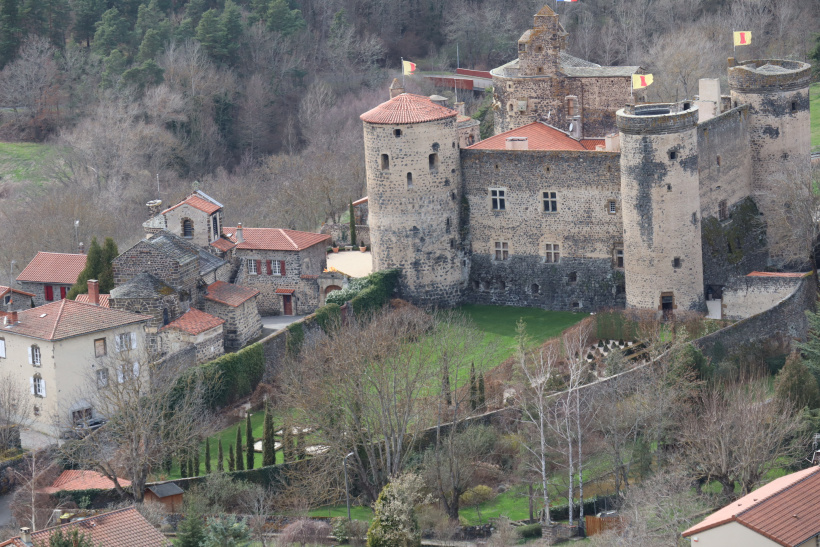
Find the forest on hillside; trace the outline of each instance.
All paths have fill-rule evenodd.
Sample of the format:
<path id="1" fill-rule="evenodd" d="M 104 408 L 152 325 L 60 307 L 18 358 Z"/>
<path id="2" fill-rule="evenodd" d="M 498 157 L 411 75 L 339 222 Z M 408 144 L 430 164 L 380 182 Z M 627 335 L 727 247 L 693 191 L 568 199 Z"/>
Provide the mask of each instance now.
<path id="1" fill-rule="evenodd" d="M 21 182 L 4 174 L 0 182 L 0 261 L 16 259 L 21 268 L 38 250 L 72 252 L 78 242 L 112 235 L 122 247 L 141 237 L 139 225 L 147 216 L 146 201 L 159 197 L 169 204 L 197 187 L 226 204 L 227 223 L 315 230 L 324 222 L 337 221 L 349 203 L 366 193 L 360 114 L 387 98 L 387 87 L 397 71 L 401 57 L 417 62 L 421 71 L 445 71 L 460 66 L 487 70 L 516 57 L 516 41 L 546 0 L 22 0 L 0 0 L 0 140 L 46 143 L 47 149 L 36 161 L 37 180 Z M 819 0 L 615 0 L 584 0 L 555 6 L 569 35 L 569 53 L 598 63 L 640 65 L 656 75 L 652 100 L 694 96 L 699 77 L 725 77 L 726 58 L 732 55 L 731 30 L 752 30 L 753 45 L 737 52 L 738 57 L 812 58 L 820 13 Z M 408 90 L 431 94 L 434 90 L 420 78 L 408 78 Z M 481 96 L 467 98 L 469 111 L 476 112 Z"/>

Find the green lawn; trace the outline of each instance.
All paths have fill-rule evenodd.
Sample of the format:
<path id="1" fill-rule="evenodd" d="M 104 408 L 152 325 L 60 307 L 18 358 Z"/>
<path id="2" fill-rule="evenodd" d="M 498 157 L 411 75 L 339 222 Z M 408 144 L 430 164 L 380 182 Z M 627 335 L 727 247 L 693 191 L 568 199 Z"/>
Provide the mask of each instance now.
<path id="1" fill-rule="evenodd" d="M 321 507 L 310 511 L 309 514 L 312 517 L 347 517 L 347 511 L 345 503 L 340 505 Z M 351 506 L 351 518 L 355 520 L 366 521 L 370 521 L 373 516 L 373 512 L 371 508 L 367 506 Z"/>
<path id="2" fill-rule="evenodd" d="M 812 150 L 816 151 L 820 150 L 820 83 L 815 83 L 810 87 L 811 119 L 811 142 Z"/>
<path id="3" fill-rule="evenodd" d="M 0 143 L 0 175 L 3 181 L 8 181 L 18 183 L 42 183 L 48 180 L 42 169 L 42 163 L 52 151 L 52 146 L 33 143 Z"/>

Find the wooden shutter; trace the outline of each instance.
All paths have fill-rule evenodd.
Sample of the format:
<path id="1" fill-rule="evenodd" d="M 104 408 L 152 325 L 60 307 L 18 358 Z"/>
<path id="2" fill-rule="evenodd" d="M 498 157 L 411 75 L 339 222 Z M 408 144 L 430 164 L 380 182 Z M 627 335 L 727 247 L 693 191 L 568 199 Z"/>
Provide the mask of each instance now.
<path id="1" fill-rule="evenodd" d="M 6 352 L 5 341 L 4 339 L 0 339 L 0 358 L 6 358 Z"/>
<path id="2" fill-rule="evenodd" d="M 28 360 L 29 364 L 33 364 L 32 349 L 32 347 L 30 346 L 26 349 L 28 349 Z"/>
<path id="3" fill-rule="evenodd" d="M 40 392 L 40 396 L 44 398 L 46 397 L 46 385 L 45 380 L 41 378 L 40 381 L 40 388 L 41 386 Z"/>
<path id="4" fill-rule="evenodd" d="M 262 261 L 260 260 L 256 260 L 256 270 L 258 275 L 261 275 L 262 273 Z"/>
<path id="5" fill-rule="evenodd" d="M 61 286 L 60 289 L 61 300 L 66 298 L 67 291 L 67 289 L 65 286 Z"/>
<path id="6" fill-rule="evenodd" d="M 137 339 L 136 332 L 131 332 L 130 335 L 131 345 L 131 349 L 136 349 L 137 347 Z"/>
<path id="7" fill-rule="evenodd" d="M 270 260 L 266 260 L 267 274 L 269 276 L 273 274 L 272 267 L 272 261 Z"/>
<path id="8" fill-rule="evenodd" d="M 285 265 L 285 261 L 283 260 L 281 261 L 280 262 L 280 275 L 284 277 L 286 274 Z"/>
<path id="9" fill-rule="evenodd" d="M 140 365 L 139 362 L 135 362 L 133 365 L 133 377 L 136 378 L 139 376 Z"/>
<path id="10" fill-rule="evenodd" d="M 32 395 L 36 394 L 35 393 L 34 384 L 34 377 L 30 377 L 30 390 Z"/>
<path id="11" fill-rule="evenodd" d="M 54 300 L 53 289 L 53 287 L 49 285 L 45 285 L 45 300 L 50 302 Z"/>

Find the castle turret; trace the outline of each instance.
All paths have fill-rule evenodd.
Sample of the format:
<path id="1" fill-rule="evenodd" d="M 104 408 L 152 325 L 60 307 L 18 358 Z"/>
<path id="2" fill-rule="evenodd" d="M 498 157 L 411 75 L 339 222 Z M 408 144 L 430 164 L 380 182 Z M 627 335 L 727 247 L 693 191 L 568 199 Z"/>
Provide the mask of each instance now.
<path id="1" fill-rule="evenodd" d="M 428 306 L 451 306 L 457 304 L 463 282 L 458 235 L 460 200 L 460 161 L 456 122 L 457 111 L 436 104 L 426 97 L 403 93 L 363 114 L 366 169 L 369 201 L 369 218 L 374 270 L 397 267 L 403 270 L 400 287 L 403 296 L 418 304 Z"/>
<path id="2" fill-rule="evenodd" d="M 668 311 L 706 308 L 704 302 L 698 164 L 697 131 L 698 109 L 688 103 L 629 106 L 617 112 L 621 151 L 621 189 L 623 205 L 624 245 L 624 262 L 627 306 Z"/>
<path id="3" fill-rule="evenodd" d="M 782 186 L 786 177 L 798 177 L 805 180 L 807 190 L 810 179 L 810 111 L 809 88 L 811 77 L 811 66 L 804 62 L 781 60 L 750 60 L 735 66 L 734 59 L 730 59 L 728 77 L 733 106 L 750 104 L 750 128 L 752 163 L 752 195 L 765 221 L 781 213 L 787 199 L 778 188 Z M 768 239 L 773 257 L 778 257 L 777 243 L 783 240 L 775 234 L 776 228 L 770 225 L 768 229 Z"/>

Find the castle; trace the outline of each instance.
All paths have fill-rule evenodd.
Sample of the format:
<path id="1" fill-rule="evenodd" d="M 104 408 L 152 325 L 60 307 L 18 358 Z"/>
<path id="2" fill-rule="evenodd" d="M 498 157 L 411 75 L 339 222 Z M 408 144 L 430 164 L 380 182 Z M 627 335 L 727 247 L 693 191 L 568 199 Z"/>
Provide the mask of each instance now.
<path id="1" fill-rule="evenodd" d="M 719 80 L 701 80 L 699 97 L 670 104 L 636 104 L 631 95 L 631 75 L 642 73 L 641 67 L 603 67 L 565 54 L 566 34 L 552 9 L 544 7 L 518 42 L 518 59 L 492 70 L 495 136 L 463 147 L 464 120 L 440 98 L 406 94 L 394 80 L 390 100 L 361 115 L 363 121 L 370 231 L 375 269 L 402 268 L 402 295 L 423 306 L 447 306 L 464 302 L 590 311 L 608 306 L 706 311 L 707 300 L 718 299 L 729 280 L 772 266 L 778 254 L 771 221 L 786 205 L 778 194 L 785 166 L 798 171 L 810 167 L 809 64 L 784 60 L 757 60 L 727 63 L 730 95 L 721 95 Z"/>

